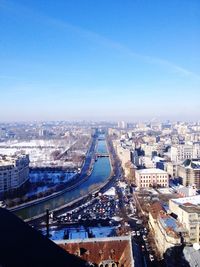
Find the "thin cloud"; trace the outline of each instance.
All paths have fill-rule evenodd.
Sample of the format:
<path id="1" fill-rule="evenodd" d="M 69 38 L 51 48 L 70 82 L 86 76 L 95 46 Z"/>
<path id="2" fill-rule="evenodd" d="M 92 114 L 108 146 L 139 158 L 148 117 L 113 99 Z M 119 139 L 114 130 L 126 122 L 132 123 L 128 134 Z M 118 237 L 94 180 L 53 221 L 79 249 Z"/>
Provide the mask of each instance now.
<path id="1" fill-rule="evenodd" d="M 84 29 L 84 28 L 70 24 L 71 23 L 61 21 L 57 19 L 46 17 L 44 18 L 46 18 L 45 22 L 49 24 L 69 30 L 78 34 L 82 37 L 94 42 L 96 42 L 107 47 L 115 50 L 127 56 L 133 57 L 148 63 L 157 65 L 169 68 L 172 71 L 186 77 L 189 77 L 200 80 L 200 75 L 195 73 L 180 66 L 174 63 L 161 58 L 153 57 L 147 55 L 143 55 L 139 53 L 134 52 L 134 51 L 122 44 L 118 42 L 116 42 L 104 36 L 92 31 Z"/>
<path id="2" fill-rule="evenodd" d="M 200 80 L 200 75 L 182 67 L 174 63 L 161 58 L 159 58 L 152 56 L 144 55 L 136 52 L 122 44 L 116 41 L 114 41 L 100 34 L 86 29 L 55 18 L 50 17 L 30 9 L 30 8 L 14 3 L 11 1 L 0 0 L 0 6 L 6 10 L 12 12 L 21 16 L 21 13 L 28 18 L 34 19 L 42 23 L 47 25 L 61 28 L 75 33 L 81 37 L 93 42 L 95 42 L 108 48 L 110 48 L 123 54 L 126 56 L 135 58 L 147 63 L 156 65 L 167 68 L 173 72 L 177 73 L 182 76 Z"/>

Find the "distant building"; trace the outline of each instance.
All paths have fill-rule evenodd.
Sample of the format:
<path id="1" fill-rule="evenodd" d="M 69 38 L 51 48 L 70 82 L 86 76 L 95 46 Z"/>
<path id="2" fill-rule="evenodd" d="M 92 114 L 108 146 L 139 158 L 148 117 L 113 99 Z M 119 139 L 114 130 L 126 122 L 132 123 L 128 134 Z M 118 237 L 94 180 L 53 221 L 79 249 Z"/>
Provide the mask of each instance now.
<path id="1" fill-rule="evenodd" d="M 195 159 L 189 160 L 190 159 L 183 161 L 183 164 L 179 165 L 178 168 L 177 172 L 178 176 L 181 178 L 183 186 L 188 186 L 194 184 L 195 184 L 198 189 L 200 189 L 200 159 Z"/>
<path id="2" fill-rule="evenodd" d="M 104 267 L 134 267 L 134 262 L 132 253 L 132 249 L 131 238 L 128 236 L 121 236 L 119 237 L 96 238 L 73 240 L 65 240 L 55 241 L 58 245 L 71 254 L 73 254 L 88 262 L 93 266 Z"/>
<path id="3" fill-rule="evenodd" d="M 139 165 L 144 167 L 147 168 L 155 168 L 155 165 L 151 158 L 152 157 L 146 156 L 143 156 L 139 157 Z"/>
<path id="4" fill-rule="evenodd" d="M 118 128 L 122 129 L 126 129 L 127 127 L 127 123 L 124 121 L 119 121 L 118 124 Z"/>
<path id="5" fill-rule="evenodd" d="M 155 165 L 155 167 L 162 170 L 166 170 L 166 162 L 164 158 L 156 156 L 154 156 L 152 160 Z"/>
<path id="6" fill-rule="evenodd" d="M 131 151 L 129 149 L 122 147 L 121 143 L 118 139 L 118 141 L 114 141 L 113 144 L 113 145 L 120 160 L 122 164 L 122 167 L 125 173 L 125 176 L 129 175 L 131 171 L 134 167 L 132 164 L 131 168 L 130 170 L 131 160 Z"/>
<path id="7" fill-rule="evenodd" d="M 17 189 L 21 187 L 29 178 L 29 156 L 27 155 L 20 155 L 10 156 L 0 155 L 0 193 L 2 193 Z"/>
<path id="8" fill-rule="evenodd" d="M 184 225 L 184 227 L 188 230 L 189 236 L 189 241 L 191 244 L 198 243 L 200 242 L 200 194 L 196 196 L 174 199 L 169 200 L 169 207 L 170 211 L 177 215 L 177 220 Z"/>
<path id="9" fill-rule="evenodd" d="M 170 155 L 171 161 L 176 162 L 181 162 L 187 159 L 198 158 L 200 157 L 200 145 L 198 144 L 179 144 L 181 145 L 176 145 L 171 147 L 170 151 Z"/>
<path id="10" fill-rule="evenodd" d="M 140 188 L 140 187 L 145 188 L 155 186 L 168 187 L 169 185 L 169 178 L 168 173 L 160 169 L 152 168 L 151 169 L 147 169 L 137 170 L 135 172 L 136 185 Z"/>
<path id="11" fill-rule="evenodd" d="M 170 176 L 170 177 L 174 178 L 178 176 L 177 172 L 178 166 L 178 164 L 174 162 L 167 162 L 166 165 L 167 172 Z"/>
<path id="12" fill-rule="evenodd" d="M 142 144 L 141 147 L 145 154 L 145 156 L 149 157 L 151 158 L 154 153 L 154 152 L 158 152 L 158 144 L 154 142 L 155 143 L 149 144 L 151 145 L 144 143 L 146 144 Z"/>
<path id="13" fill-rule="evenodd" d="M 125 176 L 126 178 L 129 183 L 134 183 L 135 185 L 135 170 L 137 169 L 135 165 L 130 161 L 128 161 L 125 165 L 125 170 L 124 168 Z"/>

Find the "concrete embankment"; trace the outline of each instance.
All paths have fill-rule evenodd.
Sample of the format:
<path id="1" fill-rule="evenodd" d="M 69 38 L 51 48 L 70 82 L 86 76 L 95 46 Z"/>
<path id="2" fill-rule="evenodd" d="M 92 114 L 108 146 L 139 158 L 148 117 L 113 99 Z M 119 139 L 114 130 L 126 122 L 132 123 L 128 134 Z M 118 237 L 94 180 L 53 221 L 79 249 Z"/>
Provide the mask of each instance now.
<path id="1" fill-rule="evenodd" d="M 97 138 L 93 138 L 93 139 L 90 144 L 90 147 L 87 152 L 86 158 L 82 167 L 81 172 L 79 176 L 79 180 L 78 181 L 76 177 L 77 182 L 70 186 L 69 185 L 67 186 L 66 184 L 66 188 L 58 192 L 56 192 L 52 194 L 42 198 L 33 200 L 19 205 L 8 209 L 9 210 L 13 212 L 18 211 L 22 209 L 30 207 L 47 201 L 62 195 L 67 192 L 72 190 L 86 181 L 90 176 L 92 172 L 94 163 L 92 159 L 94 158 L 90 156 L 90 154 L 95 152 L 97 142 Z"/>
<path id="2" fill-rule="evenodd" d="M 57 208 L 50 210 L 53 211 L 55 215 L 58 215 L 69 210 L 74 208 L 79 205 L 89 200 L 89 196 L 97 192 L 101 192 L 102 193 L 109 189 L 108 188 L 114 184 L 116 177 L 115 175 L 114 177 L 113 166 L 114 161 L 111 161 L 111 157 L 109 157 L 110 164 L 111 170 L 110 174 L 107 178 L 105 182 L 104 182 L 100 185 L 98 185 L 91 190 L 91 191 L 80 197 Z M 42 221 L 45 219 L 46 213 L 45 211 L 44 213 L 37 215 L 31 218 L 24 220 L 27 222 L 31 222 Z M 108 152 L 110 152 L 110 148 L 106 141 L 106 144 Z"/>

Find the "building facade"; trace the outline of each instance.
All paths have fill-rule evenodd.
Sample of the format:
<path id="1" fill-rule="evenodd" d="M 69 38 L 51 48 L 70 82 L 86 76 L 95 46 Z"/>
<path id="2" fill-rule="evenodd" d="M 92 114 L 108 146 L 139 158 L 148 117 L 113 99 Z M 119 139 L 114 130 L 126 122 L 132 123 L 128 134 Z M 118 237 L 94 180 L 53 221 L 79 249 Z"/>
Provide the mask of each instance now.
<path id="1" fill-rule="evenodd" d="M 199 243 L 200 241 L 200 194 L 196 196 L 188 197 L 176 199 L 171 199 L 169 202 L 169 207 L 170 211 L 177 215 L 177 220 L 184 225 L 184 226 L 187 230 L 189 235 L 189 243 L 193 244 L 195 243 Z"/>
<path id="2" fill-rule="evenodd" d="M 169 249 L 173 247 L 180 246 L 181 246 L 181 237 L 180 233 L 181 231 L 182 235 L 187 235 L 187 231 L 183 228 L 182 224 L 178 223 L 175 219 L 165 212 L 159 202 L 156 202 L 150 206 L 149 213 L 149 226 L 154 235 L 154 239 L 157 246 L 158 250 L 162 256 L 168 249 Z"/>
<path id="3" fill-rule="evenodd" d="M 3 193 L 11 191 L 20 188 L 29 178 L 29 156 L 27 155 L 6 156 L 1 155 L 0 158 L 0 193 Z"/>
<path id="4" fill-rule="evenodd" d="M 178 172 L 177 170 L 178 177 L 180 177 L 184 186 L 187 186 L 195 184 L 198 190 L 199 188 L 200 190 L 200 160 L 189 160 L 189 159 L 182 162 L 184 163 L 178 166 Z"/>
<path id="5" fill-rule="evenodd" d="M 148 169 L 136 170 L 135 173 L 135 178 L 137 187 L 141 188 L 154 187 L 152 186 L 168 187 L 169 185 L 169 177 L 168 173 L 160 169 L 152 168 L 153 169 Z"/>
<path id="6" fill-rule="evenodd" d="M 180 145 L 172 146 L 170 152 L 171 161 L 176 162 L 182 162 L 187 159 L 198 158 L 200 157 L 200 145 L 198 144 L 182 144 Z"/>

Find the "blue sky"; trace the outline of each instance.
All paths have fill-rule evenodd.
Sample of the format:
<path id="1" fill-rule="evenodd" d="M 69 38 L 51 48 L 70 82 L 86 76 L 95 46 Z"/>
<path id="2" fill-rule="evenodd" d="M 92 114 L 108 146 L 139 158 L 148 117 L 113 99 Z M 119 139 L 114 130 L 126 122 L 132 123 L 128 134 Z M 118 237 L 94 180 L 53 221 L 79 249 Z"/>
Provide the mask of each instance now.
<path id="1" fill-rule="evenodd" d="M 200 0 L 194 0 L 153 0 L 45 0 L 19 0 L 15 1 L 0 0 L 0 121 L 35 120 L 125 120 L 132 121 L 152 118 L 198 120 L 200 115 Z"/>

